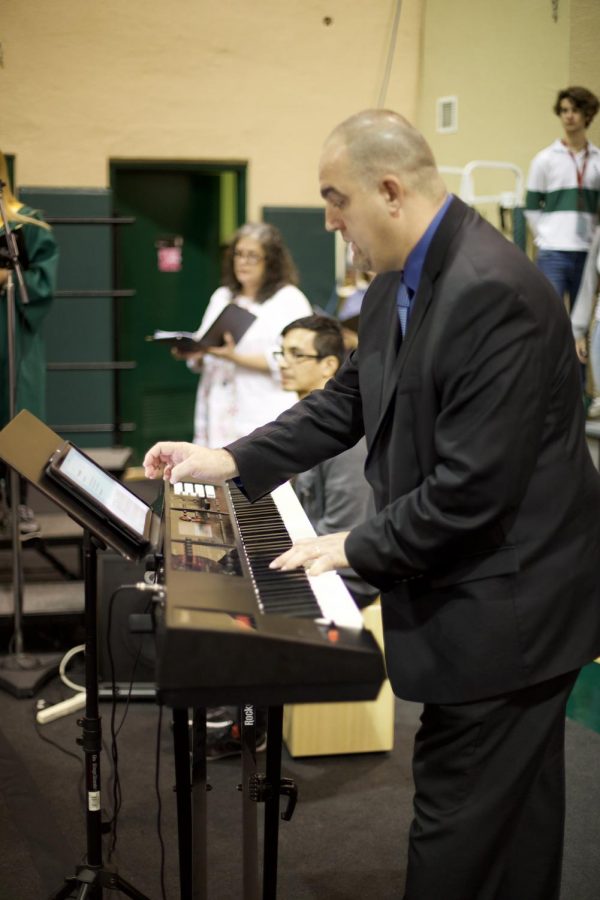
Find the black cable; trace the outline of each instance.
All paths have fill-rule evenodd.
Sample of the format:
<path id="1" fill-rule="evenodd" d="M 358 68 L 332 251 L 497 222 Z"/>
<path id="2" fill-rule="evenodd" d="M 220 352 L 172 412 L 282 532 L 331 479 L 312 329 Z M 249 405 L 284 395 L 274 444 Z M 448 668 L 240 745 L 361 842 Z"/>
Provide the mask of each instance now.
<path id="1" fill-rule="evenodd" d="M 105 738 L 102 734 L 102 749 L 104 756 L 108 761 L 109 765 L 109 773 L 106 779 L 106 794 L 112 794 L 112 789 L 114 777 L 114 767 L 111 755 L 111 749 Z M 102 825 L 104 833 L 110 831 L 112 827 L 112 815 L 109 815 L 107 810 L 103 810 L 107 815 Z"/>
<path id="2" fill-rule="evenodd" d="M 165 846 L 161 828 L 161 824 L 162 804 L 160 792 L 160 745 L 162 724 L 163 706 L 159 701 L 159 712 L 157 732 L 156 747 L 155 780 L 155 791 L 157 798 L 157 833 L 160 846 L 160 879 L 162 900 L 166 900 L 165 877 Z"/>
<path id="3" fill-rule="evenodd" d="M 112 817 L 109 824 L 111 836 L 111 842 L 108 854 L 109 862 L 116 848 L 117 836 L 118 816 L 122 802 L 122 795 L 118 765 L 118 757 L 117 734 L 115 727 L 116 711 L 116 679 L 114 658 L 112 650 L 111 638 L 112 618 L 113 606 L 116 595 L 127 586 L 118 586 L 109 598 L 107 618 L 106 641 L 111 677 L 111 711 L 110 722 L 111 744 L 111 755 L 113 771 L 112 790 Z"/>
<path id="4" fill-rule="evenodd" d="M 140 644 L 131 671 L 127 695 L 125 703 L 125 707 L 121 721 L 116 731 L 116 735 L 117 737 L 123 725 L 128 712 L 132 696 L 133 686 L 138 665 L 141 657 L 142 649 L 142 640 L 140 640 Z M 146 614 L 150 611 L 152 604 L 152 599 L 149 600 L 144 610 L 144 614 Z"/>
<path id="5" fill-rule="evenodd" d="M 111 680 L 111 709 L 110 724 L 112 772 L 112 816 L 107 825 L 110 829 L 111 841 L 108 853 L 109 862 L 116 849 L 117 841 L 118 816 L 123 802 L 123 798 L 118 765 L 118 752 L 117 737 L 125 721 L 130 705 L 135 675 L 142 650 L 141 643 L 132 667 L 125 708 L 118 727 L 116 726 L 117 704 L 116 673 L 111 639 L 113 606 L 116 595 L 122 590 L 138 590 L 137 586 L 125 584 L 116 588 L 109 598 L 107 616 L 106 641 Z M 150 608 L 152 601 L 149 600 L 146 611 Z"/>
<path id="6" fill-rule="evenodd" d="M 64 747 L 57 742 L 51 739 L 40 730 L 40 726 L 36 718 L 37 709 L 34 708 L 34 719 L 33 717 L 34 726 L 40 739 L 53 746 L 65 754 L 75 759 L 78 763 L 83 764 L 84 761 L 82 756 Z"/>

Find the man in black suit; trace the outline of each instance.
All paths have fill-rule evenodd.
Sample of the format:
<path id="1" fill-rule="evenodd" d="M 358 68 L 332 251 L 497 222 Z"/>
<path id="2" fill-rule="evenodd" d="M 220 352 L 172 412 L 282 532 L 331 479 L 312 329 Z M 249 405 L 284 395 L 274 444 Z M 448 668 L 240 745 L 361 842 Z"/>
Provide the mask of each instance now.
<path id="1" fill-rule="evenodd" d="M 546 280 L 520 251 L 458 199 L 448 196 L 425 140 L 402 116 L 371 109 L 342 122 L 327 139 L 320 163 L 321 192 L 326 204 L 326 226 L 351 243 L 357 267 L 378 272 L 362 304 L 358 348 L 323 390 L 314 392 L 275 421 L 225 449 L 211 451 L 185 444 L 158 443 L 145 456 L 147 475 L 237 478 L 252 501 L 294 474 L 351 446 L 365 433 L 368 447 L 366 474 L 376 497 L 377 515 L 348 532 L 301 541 L 271 565 L 278 569 L 306 565 L 311 575 L 349 564 L 381 591 L 388 673 L 397 696 L 425 704 L 414 750 L 415 795 L 405 900 L 555 900 L 559 897 L 564 814 L 564 722 L 566 701 L 581 666 L 600 654 L 600 480 L 586 446 L 577 364 L 566 311 Z"/>

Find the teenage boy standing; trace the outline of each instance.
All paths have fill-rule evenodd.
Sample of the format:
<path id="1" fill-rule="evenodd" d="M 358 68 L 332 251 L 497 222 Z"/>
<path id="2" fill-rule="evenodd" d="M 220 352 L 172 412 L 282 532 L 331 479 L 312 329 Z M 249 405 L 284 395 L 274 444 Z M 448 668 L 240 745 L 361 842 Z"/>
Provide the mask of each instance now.
<path id="1" fill-rule="evenodd" d="M 598 222 L 598 208 L 600 200 L 600 149 L 587 140 L 587 130 L 599 108 L 599 99 L 586 88 L 576 86 L 563 89 L 558 94 L 554 107 L 555 114 L 560 118 L 565 137 L 555 141 L 536 155 L 532 161 L 528 177 L 526 204 L 526 218 L 533 233 L 538 250 L 537 265 L 562 297 L 568 296 L 569 310 L 574 304 L 594 229 Z"/>

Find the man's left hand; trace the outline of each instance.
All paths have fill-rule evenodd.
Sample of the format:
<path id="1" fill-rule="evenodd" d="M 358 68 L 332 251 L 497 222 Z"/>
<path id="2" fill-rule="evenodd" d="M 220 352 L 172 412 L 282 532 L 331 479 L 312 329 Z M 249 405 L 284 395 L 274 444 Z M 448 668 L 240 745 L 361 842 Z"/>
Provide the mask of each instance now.
<path id="1" fill-rule="evenodd" d="M 346 531 L 303 539 L 293 544 L 292 548 L 279 556 L 270 563 L 270 568 L 288 571 L 303 566 L 307 569 L 307 574 L 315 576 L 327 571 L 348 567 L 349 563 L 345 553 L 345 540 L 350 532 Z"/>

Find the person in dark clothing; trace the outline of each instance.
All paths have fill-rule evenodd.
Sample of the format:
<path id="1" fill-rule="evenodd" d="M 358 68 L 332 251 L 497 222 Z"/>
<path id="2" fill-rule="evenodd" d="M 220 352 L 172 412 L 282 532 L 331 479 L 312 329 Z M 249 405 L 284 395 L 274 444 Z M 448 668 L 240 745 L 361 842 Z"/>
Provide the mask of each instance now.
<path id="1" fill-rule="evenodd" d="M 376 515 L 348 531 L 300 541 L 270 564 L 276 570 L 305 566 L 311 575 L 348 565 L 380 589 L 388 677 L 397 696 L 424 704 L 413 755 L 414 817 L 410 832 L 405 900 L 555 900 L 559 897 L 564 823 L 564 726 L 566 702 L 581 666 L 600 655 L 600 479 L 586 445 L 579 373 L 568 315 L 561 298 L 524 253 L 457 198 L 448 195 L 425 138 L 399 114 L 379 109 L 362 111 L 339 125 L 324 143 L 319 174 L 327 228 L 351 244 L 355 266 L 377 272 L 361 307 L 358 347 L 322 391 L 313 392 L 273 422 L 223 448 L 210 450 L 183 443 L 157 442 L 145 456 L 146 475 L 174 481 L 194 476 L 209 479 L 236 478 L 251 502 L 290 477 L 352 446 L 365 434 L 368 450 L 365 474 L 375 493 Z"/>

